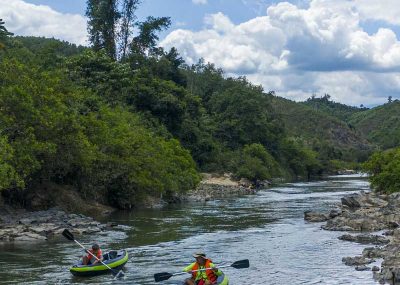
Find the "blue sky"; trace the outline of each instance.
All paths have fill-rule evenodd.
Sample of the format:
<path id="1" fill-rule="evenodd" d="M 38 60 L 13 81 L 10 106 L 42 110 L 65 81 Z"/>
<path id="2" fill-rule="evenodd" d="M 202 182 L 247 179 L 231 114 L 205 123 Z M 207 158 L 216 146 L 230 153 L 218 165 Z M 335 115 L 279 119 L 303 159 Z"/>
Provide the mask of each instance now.
<path id="1" fill-rule="evenodd" d="M 264 0 L 144 0 L 137 12 L 138 18 L 142 20 L 149 16 L 170 16 L 172 21 L 171 27 L 160 35 L 160 45 L 167 49 L 175 46 L 188 64 L 194 63 L 202 58 L 224 69 L 228 76 L 245 76 L 255 84 L 261 84 L 266 91 L 274 90 L 277 95 L 294 100 L 304 100 L 314 94 L 321 96 L 328 92 L 335 101 L 356 106 L 361 104 L 369 106 L 385 103 L 389 95 L 400 100 L 400 7 L 397 0 L 307 0 L 276 1 Z M 6 27 L 15 34 L 53 37 L 79 44 L 88 44 L 85 19 L 86 0 L 1 0 L 0 18 L 6 20 Z"/>
<path id="2" fill-rule="evenodd" d="M 260 15 L 265 12 L 266 8 L 277 1 L 271 1 L 249 0 L 245 1 L 239 0 L 208 0 L 206 4 L 197 4 L 189 0 L 143 0 L 137 12 L 139 19 L 145 19 L 148 15 L 157 16 L 166 16 L 171 18 L 172 22 L 171 29 L 182 27 L 193 30 L 200 30 L 204 25 L 204 15 L 221 12 L 229 16 L 234 23 L 240 23 Z M 86 0 L 25 0 L 25 2 L 40 5 L 47 5 L 58 11 L 65 13 L 74 13 L 84 15 L 86 7 Z M 287 1 L 295 3 L 301 3 L 304 1 Z"/>

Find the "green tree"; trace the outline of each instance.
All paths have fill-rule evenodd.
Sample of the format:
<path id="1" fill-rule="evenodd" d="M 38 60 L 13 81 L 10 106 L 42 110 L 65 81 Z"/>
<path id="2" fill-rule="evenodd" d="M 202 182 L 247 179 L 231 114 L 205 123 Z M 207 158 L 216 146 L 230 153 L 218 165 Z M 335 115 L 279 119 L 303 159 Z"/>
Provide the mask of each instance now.
<path id="1" fill-rule="evenodd" d="M 218 126 L 215 135 L 217 138 L 225 143 L 228 148 L 235 149 L 248 144 L 255 143 L 259 143 L 273 151 L 277 149 L 277 144 L 283 132 L 282 128 L 279 126 L 279 122 L 274 119 L 272 115 L 271 107 L 267 98 L 262 92 L 261 87 L 252 85 L 244 78 L 237 79 L 228 79 L 223 91 L 214 93 L 210 101 L 212 116 L 216 121 Z"/>
<path id="2" fill-rule="evenodd" d="M 372 155 L 367 162 L 363 164 L 364 169 L 371 175 L 370 178 L 371 184 L 377 192 L 391 193 L 400 191 L 400 148 L 396 148 L 381 152 L 377 152 Z"/>
<path id="3" fill-rule="evenodd" d="M 281 141 L 279 147 L 279 152 L 281 155 L 281 161 L 292 174 L 296 177 L 305 177 L 309 179 L 312 175 L 316 175 L 321 173 L 322 167 L 320 163 L 317 158 L 318 153 L 306 147 L 301 141 L 293 139 L 288 138 Z"/>
<path id="4" fill-rule="evenodd" d="M 143 55 L 145 54 L 152 55 L 152 54 L 156 55 L 160 55 L 160 50 L 156 45 L 159 39 L 156 32 L 158 32 L 169 27 L 171 23 L 170 17 L 163 17 L 157 18 L 150 16 L 145 20 L 147 21 L 137 23 L 138 28 L 139 30 L 139 34 L 133 38 L 131 45 L 132 52 L 135 54 L 139 54 Z"/>
<path id="5" fill-rule="evenodd" d="M 216 68 L 214 64 L 209 63 L 205 64 L 204 59 L 200 59 L 198 63 L 186 68 L 187 85 L 188 91 L 192 94 L 201 98 L 204 106 L 208 112 L 211 112 L 211 106 L 209 102 L 213 94 L 217 92 L 222 92 L 225 80 L 223 70 Z"/>
<path id="6" fill-rule="evenodd" d="M 87 0 L 87 6 L 86 15 L 88 18 L 88 25 L 89 39 L 92 44 L 92 47 L 97 51 L 104 49 L 111 58 L 116 59 L 116 51 L 117 24 L 121 16 L 121 15 L 118 9 L 118 0 Z"/>
<path id="7" fill-rule="evenodd" d="M 127 56 L 129 49 L 129 45 L 132 39 L 131 39 L 133 32 L 133 28 L 135 24 L 137 18 L 135 12 L 140 4 L 140 0 L 122 0 L 121 22 L 120 29 L 118 35 L 119 41 L 118 39 L 119 45 L 119 57 L 123 59 Z"/>
<path id="8" fill-rule="evenodd" d="M 68 85 L 61 74 L 54 72 L 50 74 L 41 72 L 35 68 L 13 61 L 4 60 L 0 65 L 0 77 L 2 81 L 0 85 L 0 125 L 4 127 L 3 133 L 7 136 L 9 144 L 13 150 L 12 165 L 17 174 L 24 183 L 24 187 L 34 185 L 46 179 L 63 183 L 69 179 L 70 175 L 80 167 L 92 152 L 79 121 L 80 98 L 84 95 Z"/>
<path id="9" fill-rule="evenodd" d="M 255 185 L 257 185 L 258 181 L 263 180 L 270 179 L 274 176 L 280 173 L 280 169 L 278 164 L 275 160 L 261 144 L 252 144 L 250 145 L 246 145 L 243 149 L 239 159 L 234 167 L 235 169 L 234 175 L 238 178 L 246 178 L 250 180 Z"/>
<path id="10" fill-rule="evenodd" d="M 88 25 L 89 39 L 92 44 L 93 50 L 98 51 L 104 49 L 109 56 L 113 59 L 125 59 L 130 52 L 132 55 L 130 60 L 134 65 L 143 60 L 144 55 L 162 55 L 162 48 L 155 47 L 158 40 L 157 32 L 167 28 L 171 22 L 168 17 L 162 17 L 158 18 L 150 16 L 143 22 L 138 22 L 135 13 L 141 0 L 87 0 L 87 6 L 86 15 L 88 18 Z M 133 37 L 133 30 L 136 26 L 138 30 L 138 34 Z"/>
<path id="11" fill-rule="evenodd" d="M 107 196 L 110 203 L 121 208 L 133 208 L 144 196 L 153 196 L 170 195 L 177 192 L 184 192 L 195 187 L 200 180 L 195 168 L 195 164 L 188 151 L 184 150 L 176 140 L 167 140 L 156 136 L 141 125 L 140 120 L 137 116 L 119 107 L 114 110 L 104 106 L 96 113 L 89 114 L 82 123 L 86 128 L 90 142 L 99 148 L 93 164 L 83 171 L 80 180 L 82 191 Z"/>
<path id="12" fill-rule="evenodd" d="M 158 39 L 157 32 L 161 31 L 169 27 L 171 23 L 170 17 L 163 17 L 157 18 L 150 16 L 143 22 L 139 22 L 135 23 L 139 31 L 137 36 L 133 37 L 133 38 L 130 44 L 130 54 L 128 60 L 134 70 L 135 70 L 144 66 L 149 62 L 148 59 L 152 57 L 156 58 L 163 56 L 164 52 L 162 48 L 156 46 Z"/>
<path id="13" fill-rule="evenodd" d="M 14 154 L 14 150 L 8 142 L 7 137 L 0 135 L 0 190 L 7 189 L 12 187 L 23 186 L 23 182 L 18 175 L 13 167 L 12 162 Z"/>
<path id="14" fill-rule="evenodd" d="M 96 52 L 88 50 L 83 53 L 68 60 L 67 62 L 69 77 L 75 82 L 80 85 L 90 89 L 104 99 L 104 101 L 113 106 L 123 103 L 126 103 L 128 99 L 134 91 L 133 74 L 128 64 L 115 61 L 107 55 L 104 51 Z"/>
<path id="15" fill-rule="evenodd" d="M 8 38 L 9 37 L 13 35 L 13 33 L 8 32 L 8 31 L 4 25 L 5 23 L 1 18 L 0 21 L 0 50 L 4 48 L 7 40 Z"/>

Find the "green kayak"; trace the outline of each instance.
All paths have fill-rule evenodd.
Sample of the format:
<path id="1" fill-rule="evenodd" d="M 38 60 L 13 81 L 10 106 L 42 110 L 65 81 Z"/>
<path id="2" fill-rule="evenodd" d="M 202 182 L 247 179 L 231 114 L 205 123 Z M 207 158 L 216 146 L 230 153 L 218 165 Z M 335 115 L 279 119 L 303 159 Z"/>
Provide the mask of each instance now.
<path id="1" fill-rule="evenodd" d="M 82 265 L 82 260 L 80 262 L 69 269 L 71 273 L 76 276 L 93 276 L 111 272 L 106 266 L 102 264 L 90 265 Z M 103 254 L 103 263 L 107 264 L 111 268 L 115 270 L 120 270 L 127 263 L 128 259 L 128 252 L 125 250 L 121 250 L 117 251 L 113 250 Z"/>
<path id="2" fill-rule="evenodd" d="M 229 285 L 229 281 L 228 277 L 224 274 L 222 274 L 222 275 L 218 277 L 216 285 Z M 182 284 L 184 285 L 185 283 L 183 282 Z"/>

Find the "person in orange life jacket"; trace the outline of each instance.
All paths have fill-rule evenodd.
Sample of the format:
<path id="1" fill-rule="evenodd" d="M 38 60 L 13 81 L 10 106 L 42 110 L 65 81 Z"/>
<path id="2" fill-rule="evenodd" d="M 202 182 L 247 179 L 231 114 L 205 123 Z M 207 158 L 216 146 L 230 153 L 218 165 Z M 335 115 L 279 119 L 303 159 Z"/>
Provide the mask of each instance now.
<path id="1" fill-rule="evenodd" d="M 192 272 L 192 277 L 185 280 L 185 285 L 211 285 L 216 283 L 218 276 L 224 274 L 213 264 L 211 260 L 207 258 L 205 252 L 197 252 L 192 255 L 197 260 L 191 264 L 183 269 L 184 272 Z M 206 268 L 212 268 L 206 270 L 198 271 L 194 271 L 199 269 L 203 269 Z"/>
<path id="2" fill-rule="evenodd" d="M 101 262 L 98 260 L 103 260 L 102 252 L 98 244 L 94 244 L 93 243 L 92 248 L 93 249 L 87 250 L 86 249 L 87 255 L 83 256 L 82 259 L 82 264 L 85 265 L 94 265 Z M 97 259 L 93 256 L 95 256 L 99 259 Z M 91 253 L 93 254 L 90 254 Z"/>

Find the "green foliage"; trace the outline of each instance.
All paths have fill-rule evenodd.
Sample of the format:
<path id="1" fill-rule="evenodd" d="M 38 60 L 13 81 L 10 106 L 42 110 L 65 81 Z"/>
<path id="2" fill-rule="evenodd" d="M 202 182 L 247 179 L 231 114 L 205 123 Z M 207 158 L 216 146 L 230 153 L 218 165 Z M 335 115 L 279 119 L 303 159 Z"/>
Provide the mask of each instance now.
<path id="1" fill-rule="evenodd" d="M 215 136 L 229 148 L 234 149 L 238 148 L 247 144 L 258 143 L 263 145 L 270 149 L 275 150 L 277 146 L 277 142 L 284 131 L 279 126 L 279 122 L 274 121 L 269 112 L 270 106 L 267 98 L 262 92 L 260 87 L 251 85 L 246 79 L 241 78 L 237 79 L 228 79 L 225 84 L 224 92 L 214 92 L 210 100 L 210 112 L 217 125 Z"/>
<path id="2" fill-rule="evenodd" d="M 115 61 L 107 55 L 104 51 L 96 52 L 88 50 L 79 55 L 71 58 L 67 62 L 69 76 L 74 82 L 84 87 L 92 90 L 102 98 L 110 105 L 113 106 L 126 103 L 134 86 L 132 78 L 133 77 L 133 73 L 127 64 L 120 63 Z"/>
<path id="3" fill-rule="evenodd" d="M 120 17 L 120 13 L 118 10 L 118 0 L 87 0 L 87 6 L 86 15 L 88 18 L 88 25 L 89 39 L 95 51 L 99 51 L 103 49 L 106 51 L 107 55 L 114 59 L 116 58 L 116 50 L 117 52 L 116 43 L 117 34 L 116 31 L 116 26 Z"/>
<path id="4" fill-rule="evenodd" d="M 16 187 L 18 186 L 23 187 L 23 182 L 18 175 L 12 165 L 12 161 L 14 154 L 14 150 L 8 142 L 6 136 L 0 136 L 0 190 Z"/>
<path id="5" fill-rule="evenodd" d="M 144 112 L 148 111 L 160 120 L 172 133 L 176 134 L 179 129 L 187 108 L 187 102 L 186 101 L 190 99 L 184 88 L 177 85 L 170 81 L 166 81 L 155 78 L 137 77 L 134 82 L 137 89 L 135 94 L 130 98 L 130 102 L 140 111 Z"/>
<path id="6" fill-rule="evenodd" d="M 163 193 L 165 194 L 183 192 L 195 187 L 199 181 L 199 176 L 195 169 L 195 164 L 188 152 L 182 148 L 176 140 L 166 140 L 155 136 L 141 125 L 137 116 L 120 108 L 112 109 L 103 106 L 99 112 L 90 114 L 84 119 L 83 124 L 87 130 L 87 134 L 91 143 L 96 146 L 97 150 L 95 158 L 91 165 L 82 171 L 81 184 L 82 191 L 93 193 L 99 192 L 107 195 L 110 203 L 121 208 L 131 208 L 146 195 L 159 196 Z"/>
<path id="7" fill-rule="evenodd" d="M 64 74 L 54 72 L 50 74 L 36 70 L 14 61 L 5 60 L 0 65 L 0 76 L 1 80 L 0 95 L 0 124 L 3 128 L 1 140 L 2 152 L 0 163 L 1 175 L 1 187 L 31 187 L 45 181 L 50 181 L 60 184 L 74 185 L 82 194 L 96 200 L 107 200 L 112 204 L 122 208 L 131 208 L 145 196 L 177 193 L 186 191 L 195 187 L 199 181 L 194 162 L 188 151 L 183 149 L 176 140 L 167 140 L 156 135 L 144 126 L 139 116 L 128 111 L 123 107 L 111 108 L 104 104 L 102 99 L 72 84 Z"/>
<path id="8" fill-rule="evenodd" d="M 156 77 L 163 80 L 173 81 L 175 83 L 180 86 L 185 87 L 187 86 L 187 79 L 183 69 L 184 64 L 184 60 L 180 56 L 175 48 L 171 48 L 171 50 L 167 53 L 166 53 L 159 57 L 153 57 L 146 60 L 146 64 L 145 66 L 152 76 Z"/>
<path id="9" fill-rule="evenodd" d="M 125 59 L 130 53 L 131 57 L 130 61 L 136 64 L 142 62 L 147 55 L 162 55 L 163 49 L 155 46 L 159 38 L 156 33 L 164 29 L 168 28 L 172 21 L 167 17 L 162 17 L 158 18 L 150 16 L 143 22 L 138 22 L 135 13 L 140 1 L 138 0 L 87 0 L 87 6 L 86 15 L 89 19 L 88 24 L 89 39 L 95 51 L 99 51 L 104 50 L 109 57 L 113 59 Z M 132 37 L 134 26 L 138 31 L 138 35 Z"/>
<path id="10" fill-rule="evenodd" d="M 376 107 L 364 112 L 355 114 L 350 119 L 350 124 L 352 125 L 370 141 L 378 145 L 382 149 L 386 149 L 396 147 L 400 145 L 400 100 L 393 100 L 392 102 Z"/>
<path id="11" fill-rule="evenodd" d="M 321 174 L 322 170 L 322 166 L 318 159 L 318 153 L 306 147 L 300 140 L 290 139 L 289 138 L 281 141 L 280 147 L 281 158 L 282 164 L 286 165 L 286 169 L 288 169 L 296 177 L 310 178 L 312 175 L 316 175 Z"/>
<path id="12" fill-rule="evenodd" d="M 121 17 L 120 22 L 121 22 L 120 29 L 118 33 L 118 37 L 119 57 L 124 59 L 128 53 L 132 34 L 133 32 L 132 30 L 134 26 L 136 18 L 135 12 L 140 4 L 141 0 L 123 0 L 121 5 L 122 9 L 120 13 Z"/>
<path id="13" fill-rule="evenodd" d="M 34 64 L 42 70 L 47 70 L 64 66 L 65 58 L 67 58 L 81 53 L 87 48 L 80 46 L 76 46 L 75 44 L 71 44 L 67 42 L 54 39 L 50 39 L 41 37 L 21 37 L 17 36 L 19 37 L 14 37 L 13 46 L 14 58 L 19 55 L 19 54 L 22 56 L 18 57 L 20 61 L 25 62 L 26 58 L 25 53 L 32 54 L 29 57 L 34 60 Z M 27 49 L 22 55 L 20 49 Z"/>
<path id="14" fill-rule="evenodd" d="M 373 187 L 379 192 L 391 193 L 400 191 L 400 148 L 396 148 L 381 152 L 374 153 L 367 162 L 363 165 L 364 169 L 371 175 L 370 180 Z"/>
<path id="15" fill-rule="evenodd" d="M 259 181 L 263 180 L 270 179 L 280 173 L 279 165 L 275 160 L 261 144 L 253 144 L 249 145 L 245 145 L 237 161 L 234 166 L 235 170 L 234 175 L 238 178 L 247 178 L 255 184 Z"/>
<path id="16" fill-rule="evenodd" d="M 211 109 L 212 107 L 209 102 L 211 98 L 214 93 L 223 91 L 223 87 L 225 80 L 223 76 L 224 74 L 222 69 L 217 69 L 213 64 L 209 63 L 205 64 L 204 60 L 200 60 L 197 64 L 186 68 L 187 84 L 188 91 L 192 94 L 201 98 L 203 104 L 207 111 L 211 113 Z"/>
<path id="17" fill-rule="evenodd" d="M 144 55 L 145 53 L 158 55 L 160 50 L 156 45 L 159 39 L 156 33 L 158 30 L 158 32 L 169 27 L 171 23 L 170 18 L 166 17 L 157 18 L 150 16 L 145 21 L 138 23 L 139 35 L 134 37 L 131 45 L 132 51 L 134 53 Z"/>
<path id="18" fill-rule="evenodd" d="M 6 43 L 7 42 L 9 37 L 13 35 L 12 33 L 8 32 L 4 25 L 6 23 L 0 19 L 0 50 L 4 48 Z"/>
<path id="19" fill-rule="evenodd" d="M 26 184 L 33 183 L 34 177 L 41 179 L 60 178 L 65 177 L 69 172 L 73 171 L 74 165 L 79 165 L 83 156 L 90 152 L 85 148 L 86 144 L 81 127 L 77 119 L 77 107 L 74 103 L 75 97 L 81 95 L 71 93 L 67 86 L 63 84 L 61 77 L 55 73 L 49 74 L 43 73 L 17 62 L 5 61 L 0 66 L 0 77 L 3 83 L 0 88 L 0 104 L 2 108 L 0 114 L 0 125 L 4 126 L 4 134 L 8 136 L 9 143 L 14 150 L 13 166 L 19 176 Z"/>
<path id="20" fill-rule="evenodd" d="M 362 108 L 354 107 L 339 103 L 330 100 L 330 95 L 326 94 L 322 97 L 318 98 L 313 95 L 313 96 L 307 99 L 307 101 L 301 103 L 305 105 L 322 112 L 327 115 L 337 118 L 347 123 L 352 115 L 363 112 L 368 110 L 368 108 Z"/>
<path id="21" fill-rule="evenodd" d="M 62 59 L 76 55 L 84 52 L 87 48 L 80 46 L 64 41 L 59 40 L 52 38 L 21 36 L 15 36 L 14 39 L 27 49 L 33 54 L 37 57 L 38 56 L 43 58 L 53 56 Z M 15 45 L 14 48 L 18 48 Z"/>
<path id="22" fill-rule="evenodd" d="M 317 153 L 317 158 L 325 171 L 333 171 L 330 161 L 336 160 L 360 162 L 364 161 L 373 150 L 373 146 L 351 126 L 347 123 L 340 120 L 317 109 L 312 108 L 302 103 L 296 103 L 292 101 L 274 96 L 271 94 L 270 99 L 275 111 L 282 119 L 288 134 L 291 137 L 299 138 L 303 141 L 305 146 Z M 342 104 L 333 103 L 328 103 L 333 106 L 333 111 L 338 105 L 340 110 Z M 368 111 L 359 111 L 360 115 Z M 328 98 L 321 100 L 326 102 Z"/>

